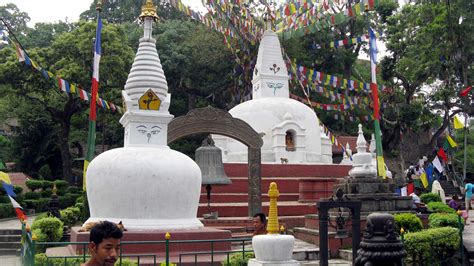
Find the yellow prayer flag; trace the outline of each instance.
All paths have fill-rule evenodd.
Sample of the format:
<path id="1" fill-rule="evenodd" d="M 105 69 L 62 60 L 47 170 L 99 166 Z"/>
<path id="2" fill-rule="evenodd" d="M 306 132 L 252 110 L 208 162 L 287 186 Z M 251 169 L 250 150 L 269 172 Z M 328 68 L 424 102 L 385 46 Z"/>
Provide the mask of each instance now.
<path id="1" fill-rule="evenodd" d="M 420 175 L 420 179 L 425 189 L 426 188 L 427 188 L 429 184 L 427 178 L 427 176 L 425 172 L 424 172 Z"/>
<path id="2" fill-rule="evenodd" d="M 464 125 L 458 117 L 459 116 L 454 116 L 453 122 L 455 130 L 456 129 L 460 129 L 464 128 Z"/>
<path id="3" fill-rule="evenodd" d="M 86 191 L 86 174 L 89 163 L 89 161 L 85 160 L 84 159 L 83 175 L 83 190 Z"/>
<path id="4" fill-rule="evenodd" d="M 0 171 L 0 180 L 8 184 L 11 184 L 11 181 L 8 174 L 4 172 Z"/>
<path id="5" fill-rule="evenodd" d="M 447 136 L 447 140 L 452 148 L 457 147 L 457 143 L 448 135 Z"/>
<path id="6" fill-rule="evenodd" d="M 70 84 L 70 89 L 71 93 L 76 93 L 76 85 L 74 84 Z"/>
<path id="7" fill-rule="evenodd" d="M 384 160 L 383 156 L 377 156 L 377 161 L 378 175 L 383 177 L 385 180 L 386 176 L 386 172 Z"/>

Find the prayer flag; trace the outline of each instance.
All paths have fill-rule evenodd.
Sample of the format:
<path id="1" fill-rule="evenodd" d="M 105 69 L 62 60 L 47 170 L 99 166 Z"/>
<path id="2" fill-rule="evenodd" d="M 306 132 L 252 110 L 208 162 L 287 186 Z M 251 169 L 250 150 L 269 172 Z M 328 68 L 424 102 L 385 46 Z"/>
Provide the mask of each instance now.
<path id="1" fill-rule="evenodd" d="M 446 162 L 448 162 L 448 157 L 443 148 L 442 147 L 438 150 L 437 155 L 439 156 Z"/>
<path id="2" fill-rule="evenodd" d="M 4 183 L 2 183 L 2 185 L 7 195 L 11 196 L 12 197 L 16 197 L 16 194 L 14 192 L 14 188 L 12 184 Z"/>
<path id="3" fill-rule="evenodd" d="M 459 95 L 462 97 L 466 97 L 472 88 L 472 86 L 468 86 L 467 88 L 461 91 Z"/>
<path id="4" fill-rule="evenodd" d="M 11 181 L 8 174 L 4 172 L 2 172 L 0 170 L 0 180 L 4 182 L 4 183 L 11 184 Z"/>
<path id="5" fill-rule="evenodd" d="M 456 116 L 455 115 L 453 120 L 454 128 L 456 129 L 460 129 L 464 128 L 464 125 L 458 117 L 457 115 Z"/>
<path id="6" fill-rule="evenodd" d="M 19 220 L 22 221 L 26 220 L 27 218 L 23 211 L 21 210 L 23 209 L 10 195 L 9 197 L 11 202 L 14 208 L 16 213 Z"/>
<path id="7" fill-rule="evenodd" d="M 442 173 L 444 169 L 441 162 L 437 156 L 436 156 L 432 162 L 434 167 L 438 170 L 438 172 Z"/>
<path id="8" fill-rule="evenodd" d="M 100 16 L 100 10 L 97 17 L 97 23 L 95 45 L 92 82 L 91 97 L 89 115 L 89 127 L 87 145 L 87 153 L 84 161 L 83 178 L 83 189 L 86 190 L 86 173 L 88 165 L 93 158 L 95 150 L 96 126 L 96 104 L 98 92 L 99 78 L 99 66 L 101 54 L 101 36 L 102 22 Z"/>
<path id="9" fill-rule="evenodd" d="M 427 188 L 429 184 L 426 173 L 424 172 L 420 175 L 420 179 L 425 189 L 426 188 Z"/>
<path id="10" fill-rule="evenodd" d="M 457 143 L 448 135 L 447 136 L 447 140 L 449 144 L 452 148 L 457 147 Z"/>

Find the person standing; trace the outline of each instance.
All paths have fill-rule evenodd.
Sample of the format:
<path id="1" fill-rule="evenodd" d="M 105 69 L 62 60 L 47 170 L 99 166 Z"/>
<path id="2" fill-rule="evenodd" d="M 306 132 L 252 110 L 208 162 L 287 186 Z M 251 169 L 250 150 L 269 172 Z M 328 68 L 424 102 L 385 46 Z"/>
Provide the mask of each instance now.
<path id="1" fill-rule="evenodd" d="M 466 211 L 469 211 L 471 208 L 471 202 L 473 194 L 473 190 L 474 186 L 471 182 L 467 182 L 465 186 L 465 207 Z"/>

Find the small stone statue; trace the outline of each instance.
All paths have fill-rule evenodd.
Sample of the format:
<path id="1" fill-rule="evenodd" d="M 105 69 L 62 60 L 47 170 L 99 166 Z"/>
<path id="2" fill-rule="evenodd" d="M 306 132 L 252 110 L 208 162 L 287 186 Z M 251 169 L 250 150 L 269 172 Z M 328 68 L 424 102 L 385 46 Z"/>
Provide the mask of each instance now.
<path id="1" fill-rule="evenodd" d="M 211 135 L 210 134 L 202 141 L 201 146 L 215 146 L 215 144 L 214 140 L 213 140 Z"/>
<path id="2" fill-rule="evenodd" d="M 355 266 L 378 266 L 376 265 L 385 266 L 402 266 L 402 260 L 407 254 L 402 243 L 399 238 L 395 230 L 395 224 L 393 216 L 387 213 L 372 213 L 367 218 L 366 228 L 355 261 Z"/>

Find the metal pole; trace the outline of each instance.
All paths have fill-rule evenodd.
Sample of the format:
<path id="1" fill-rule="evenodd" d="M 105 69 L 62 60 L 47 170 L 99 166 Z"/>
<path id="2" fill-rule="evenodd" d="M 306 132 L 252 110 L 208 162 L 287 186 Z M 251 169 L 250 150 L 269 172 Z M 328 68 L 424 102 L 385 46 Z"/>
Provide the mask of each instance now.
<path id="1" fill-rule="evenodd" d="M 461 260 L 462 264 L 460 265 L 464 266 L 464 255 L 463 238 L 463 227 L 464 227 L 462 223 L 461 218 L 462 213 L 460 210 L 457 212 L 458 216 L 458 226 L 460 238 L 460 248 Z"/>
<path id="2" fill-rule="evenodd" d="M 169 266 L 169 240 L 171 236 L 168 231 L 165 235 L 165 246 L 166 252 L 165 256 L 166 262 L 166 266 Z"/>
<path id="3" fill-rule="evenodd" d="M 463 181 L 465 182 L 466 177 L 467 161 L 467 138 L 469 131 L 467 125 L 468 120 L 467 117 L 468 117 L 466 112 L 465 114 L 465 118 L 464 133 L 464 147 L 463 145 L 464 150 L 464 154 L 463 171 Z"/>

